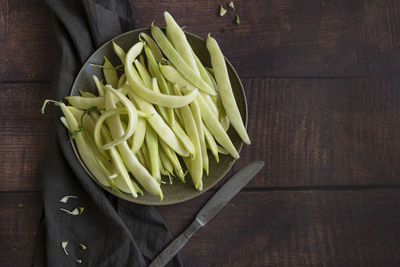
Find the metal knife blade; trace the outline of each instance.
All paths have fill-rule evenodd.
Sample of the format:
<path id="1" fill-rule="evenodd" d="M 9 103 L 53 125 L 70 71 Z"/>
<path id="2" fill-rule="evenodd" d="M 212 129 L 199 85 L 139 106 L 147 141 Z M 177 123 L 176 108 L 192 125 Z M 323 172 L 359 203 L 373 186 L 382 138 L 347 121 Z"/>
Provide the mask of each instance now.
<path id="1" fill-rule="evenodd" d="M 201 223 L 204 225 L 210 221 L 240 190 L 261 170 L 264 165 L 264 161 L 258 161 L 251 163 L 244 167 L 229 179 L 210 199 L 203 207 L 199 212 L 196 217 L 199 221 Z"/>
<path id="2" fill-rule="evenodd" d="M 196 231 L 207 223 L 231 200 L 265 165 L 263 161 L 256 161 L 245 166 L 234 175 L 219 189 L 201 209 L 192 223 L 186 230 L 170 243 L 151 263 L 148 267 L 158 267 L 166 265 L 172 257 L 176 255 L 179 251 Z"/>

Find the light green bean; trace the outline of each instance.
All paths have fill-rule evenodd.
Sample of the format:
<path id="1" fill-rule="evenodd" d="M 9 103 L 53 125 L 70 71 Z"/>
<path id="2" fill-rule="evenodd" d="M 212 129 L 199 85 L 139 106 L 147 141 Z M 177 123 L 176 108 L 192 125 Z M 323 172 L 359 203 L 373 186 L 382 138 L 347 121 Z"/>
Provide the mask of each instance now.
<path id="1" fill-rule="evenodd" d="M 134 59 L 134 63 L 144 83 L 145 87 L 150 88 L 152 88 L 152 79 L 146 68 L 136 59 L 135 61 Z"/>
<path id="2" fill-rule="evenodd" d="M 171 92 L 168 87 L 163 75 L 162 74 L 159 69 L 159 67 L 154 57 L 150 48 L 146 46 L 144 48 L 148 63 L 149 67 L 153 72 L 155 77 L 157 80 L 158 87 L 155 89 L 159 89 L 163 94 L 171 95 Z M 169 108 L 165 108 L 166 113 L 168 116 L 168 121 L 172 124 L 173 124 L 175 119 L 173 109 Z M 155 90 L 154 86 L 153 85 L 153 90 Z"/>
<path id="3" fill-rule="evenodd" d="M 147 118 L 147 120 L 159 136 L 165 142 L 175 151 L 180 155 L 184 157 L 188 156 L 189 153 L 177 138 L 173 132 L 161 117 L 155 109 L 153 105 L 148 102 L 134 93 L 132 92 L 133 97 L 141 110 L 147 113 L 153 114 L 152 118 Z"/>
<path id="4" fill-rule="evenodd" d="M 163 65 L 159 64 L 159 67 L 161 72 L 166 79 L 172 83 L 176 83 L 181 87 L 186 86 L 190 88 L 192 90 L 194 90 L 195 86 L 179 73 L 173 66 L 167 65 Z M 210 94 L 210 91 L 201 91 L 209 94 Z M 215 91 L 212 91 L 211 94 L 215 95 Z M 200 90 L 204 90 L 201 87 Z"/>
<path id="5" fill-rule="evenodd" d="M 201 147 L 200 140 L 196 124 L 191 110 L 189 106 L 184 107 L 180 108 L 183 121 L 187 134 L 194 145 L 194 158 L 190 159 L 190 171 L 195 188 L 200 191 L 203 189 L 203 185 L 202 178 L 203 174 L 202 155 L 202 151 Z M 175 87 L 179 95 L 180 93 L 178 86 L 173 86 Z"/>
<path id="6" fill-rule="evenodd" d="M 152 26 L 151 30 L 154 38 L 157 43 L 161 49 L 171 62 L 186 79 L 190 81 L 198 88 L 206 92 L 212 92 L 215 96 L 215 92 L 211 89 L 207 83 L 202 80 L 200 76 L 196 74 L 172 46 L 171 44 L 165 36 L 161 29 L 155 26 Z"/>
<path id="7" fill-rule="evenodd" d="M 229 137 L 225 131 L 222 126 L 214 115 L 210 110 L 202 95 L 199 94 L 195 101 L 198 105 L 201 113 L 201 115 L 206 125 L 213 135 L 218 142 L 227 150 L 228 150 L 232 157 L 237 158 L 239 158 L 239 155 L 237 151 Z"/>
<path id="8" fill-rule="evenodd" d="M 140 149 L 143 144 L 145 138 L 146 126 L 146 120 L 143 118 L 138 118 L 138 122 L 136 131 L 134 135 L 133 134 L 133 138 L 131 150 L 136 154 Z"/>
<path id="9" fill-rule="evenodd" d="M 85 165 L 93 176 L 104 186 L 110 186 L 107 176 L 99 166 L 95 158 L 88 145 L 85 141 L 82 132 L 81 132 L 76 135 L 75 142 L 80 156 Z M 60 107 L 64 115 L 69 126 L 69 128 L 72 132 L 79 131 L 79 125 L 73 114 L 69 110 L 63 103 L 59 103 Z"/>
<path id="10" fill-rule="evenodd" d="M 159 150 L 160 158 L 161 162 L 164 168 L 172 175 L 174 175 L 173 170 L 173 166 L 171 162 L 167 156 L 161 146 Z"/>
<path id="11" fill-rule="evenodd" d="M 203 123 L 203 129 L 206 141 L 207 141 L 208 146 L 210 149 L 215 158 L 215 159 L 218 164 L 219 160 L 218 149 L 217 144 L 213 136 L 206 126 Z"/>
<path id="12" fill-rule="evenodd" d="M 205 137 L 203 129 L 203 124 L 201 116 L 200 109 L 197 103 L 197 101 L 195 101 L 190 104 L 190 107 L 196 124 L 196 128 L 198 132 L 200 143 L 201 149 L 201 153 L 203 169 L 205 170 L 207 175 L 208 175 L 209 171 L 209 160 L 206 145 Z M 182 92 L 186 93 L 187 88 L 182 88 Z"/>
<path id="13" fill-rule="evenodd" d="M 164 16 L 166 23 L 166 31 L 170 38 L 174 46 L 177 51 L 189 66 L 196 74 L 200 76 L 199 70 L 198 69 L 194 58 L 192 54 L 192 50 L 190 45 L 188 42 L 185 34 L 181 28 L 176 22 L 172 16 L 165 10 Z"/>
<path id="14" fill-rule="evenodd" d="M 146 132 L 145 140 L 147 148 L 148 158 L 150 162 L 149 166 L 152 176 L 158 180 L 159 181 L 161 181 L 160 168 L 160 161 L 158 145 L 158 138 L 156 134 L 152 128 L 148 125 Z"/>
<path id="15" fill-rule="evenodd" d="M 135 131 L 136 130 L 138 117 L 136 109 L 132 102 L 124 95 L 110 86 L 111 85 L 106 85 L 106 89 L 119 98 L 120 102 L 124 105 L 128 114 L 129 120 L 127 130 L 120 136 L 116 138 L 114 136 L 114 140 L 110 143 L 107 144 L 102 147 L 102 149 L 106 150 L 119 144 L 125 141 L 131 137 Z"/>
<path id="16" fill-rule="evenodd" d="M 94 106 L 98 108 L 99 109 L 104 109 L 105 107 L 105 100 L 104 96 L 92 97 L 72 96 L 68 96 L 64 98 L 74 107 L 78 109 L 85 110 L 90 108 Z"/>
<path id="17" fill-rule="evenodd" d="M 101 82 L 96 75 L 94 75 L 92 76 L 95 83 L 96 87 L 98 91 L 99 96 L 105 96 L 105 91 Z"/>
<path id="18" fill-rule="evenodd" d="M 175 152 L 161 139 L 160 138 L 159 142 L 165 153 L 171 162 L 174 167 L 175 172 L 178 177 L 183 182 L 185 182 L 185 173 L 184 173 L 178 158 Z"/>
<path id="19" fill-rule="evenodd" d="M 104 64 L 103 73 L 107 84 L 110 84 L 113 88 L 117 88 L 118 82 L 118 77 L 117 72 L 113 65 L 112 64 L 108 59 L 108 58 L 104 56 Z"/>
<path id="20" fill-rule="evenodd" d="M 125 51 L 118 45 L 113 41 L 112 42 L 114 51 L 117 55 L 122 63 L 123 64 L 125 63 L 125 59 L 126 55 Z"/>
<path id="21" fill-rule="evenodd" d="M 147 45 L 151 51 L 152 54 L 157 62 L 161 62 L 163 57 L 163 56 L 159 48 L 155 42 L 150 36 L 143 32 L 142 31 L 139 35 L 139 38 L 143 38 L 146 43 L 146 47 Z"/>
<path id="22" fill-rule="evenodd" d="M 128 169 L 144 188 L 147 191 L 151 194 L 159 196 L 162 200 L 163 196 L 160 186 L 154 178 L 150 174 L 144 166 L 140 164 L 136 157 L 130 149 L 126 141 L 124 141 L 118 145 L 118 149 L 125 164 Z M 107 122 L 111 131 L 112 136 L 114 139 L 119 137 L 123 135 L 124 131 L 118 116 L 114 116 L 109 118 Z M 107 91 L 106 106 L 108 110 L 117 108 L 116 107 L 111 96 L 111 91 Z"/>
<path id="23" fill-rule="evenodd" d="M 191 95 L 181 96 L 175 96 L 167 95 L 155 92 L 152 90 L 143 86 L 136 80 L 133 72 L 133 68 L 132 64 L 137 56 L 139 55 L 142 50 L 143 46 L 142 42 L 138 42 L 128 51 L 125 62 L 125 72 L 130 86 L 129 88 L 137 94 L 146 100 L 154 104 L 155 104 L 172 108 L 176 108 L 184 106 L 188 104 L 193 101 L 197 94 L 197 91 L 193 91 Z"/>
<path id="24" fill-rule="evenodd" d="M 237 132 L 242 139 L 246 144 L 250 144 L 250 140 L 247 133 L 234 97 L 226 66 L 225 59 L 215 39 L 208 35 L 206 42 L 206 45 L 211 57 L 211 61 L 222 102 L 231 123 L 233 127 Z"/>

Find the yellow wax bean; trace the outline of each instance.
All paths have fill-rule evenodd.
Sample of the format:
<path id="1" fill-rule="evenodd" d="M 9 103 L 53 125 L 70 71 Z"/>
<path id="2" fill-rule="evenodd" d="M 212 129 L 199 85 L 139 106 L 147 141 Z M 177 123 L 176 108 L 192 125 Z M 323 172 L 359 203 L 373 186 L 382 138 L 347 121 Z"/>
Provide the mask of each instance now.
<path id="1" fill-rule="evenodd" d="M 107 84 L 110 84 L 113 88 L 117 88 L 118 82 L 118 76 L 116 70 L 112 64 L 107 58 L 108 57 L 104 57 L 104 64 L 103 73 Z"/>
<path id="2" fill-rule="evenodd" d="M 160 158 L 161 162 L 164 168 L 172 175 L 174 174 L 173 171 L 173 166 L 171 162 L 167 156 L 161 146 L 159 150 Z"/>
<path id="3" fill-rule="evenodd" d="M 124 85 L 126 81 L 126 77 L 125 72 L 124 75 L 123 73 L 119 79 L 117 87 L 120 88 L 122 88 Z"/>
<path id="4" fill-rule="evenodd" d="M 136 129 L 138 117 L 136 109 L 132 102 L 124 95 L 118 91 L 114 89 L 109 85 L 106 86 L 108 92 L 109 91 L 113 94 L 118 97 L 121 102 L 125 107 L 128 114 L 129 120 L 127 130 L 120 136 L 116 138 L 114 136 L 114 140 L 110 143 L 107 144 L 102 147 L 102 149 L 106 150 L 123 142 L 130 138 L 132 136 Z"/>
<path id="5" fill-rule="evenodd" d="M 145 138 L 146 128 L 146 120 L 143 118 L 138 118 L 138 121 L 137 128 L 134 135 L 133 134 L 132 148 L 131 148 L 133 152 L 134 153 L 136 154 L 140 149 L 143 144 Z"/>
<path id="6" fill-rule="evenodd" d="M 210 78 L 209 74 L 203 65 L 200 60 L 192 50 L 192 53 L 196 63 L 196 65 L 199 71 L 200 75 L 201 78 L 212 88 L 215 93 L 217 90 L 216 86 L 215 86 Z"/>
<path id="7" fill-rule="evenodd" d="M 149 157 L 150 164 L 149 165 L 152 176 L 158 180 L 159 181 L 161 181 L 160 168 L 160 161 L 158 145 L 158 138 L 151 126 L 148 126 L 146 131 L 146 135 L 145 140 L 147 148 L 147 152 Z"/>
<path id="8" fill-rule="evenodd" d="M 177 51 L 197 75 L 200 75 L 199 71 L 196 64 L 195 60 L 192 54 L 192 50 L 190 45 L 188 42 L 185 34 L 181 28 L 176 22 L 172 16 L 165 10 L 164 16 L 166 23 L 166 31 L 168 35 L 169 35 L 174 46 Z"/>
<path id="9" fill-rule="evenodd" d="M 76 135 L 75 142 L 80 156 L 85 165 L 93 176 L 104 186 L 110 186 L 107 176 L 99 166 L 91 150 L 85 140 L 82 131 Z M 79 125 L 73 114 L 69 110 L 63 103 L 60 103 L 60 107 L 64 115 L 69 126 L 69 128 L 72 132 L 79 131 Z"/>
<path id="10" fill-rule="evenodd" d="M 113 47 L 114 51 L 117 55 L 122 63 L 123 64 L 125 63 L 125 59 L 126 55 L 125 51 L 118 45 L 113 41 L 112 44 L 113 42 Z"/>
<path id="11" fill-rule="evenodd" d="M 118 149 L 125 164 L 128 169 L 144 188 L 148 193 L 159 196 L 162 200 L 163 196 L 160 186 L 154 178 L 150 174 L 144 166 L 138 161 L 136 157 L 130 149 L 126 141 L 124 141 L 118 145 Z M 120 120 L 118 115 L 113 116 L 115 117 L 110 117 L 107 122 L 111 131 L 112 137 L 115 139 L 123 135 L 124 131 Z M 117 108 L 111 96 L 111 92 L 107 90 L 106 104 L 108 110 Z"/>
<path id="12" fill-rule="evenodd" d="M 187 80 L 179 71 L 172 66 L 168 65 L 163 65 L 159 64 L 159 66 L 160 70 L 165 78 L 172 83 L 177 83 L 181 87 L 186 86 L 193 90 L 195 87 L 192 83 Z M 208 94 L 215 95 L 216 93 L 212 89 L 207 91 L 202 88 L 198 88 L 203 92 L 204 92 Z"/>
<path id="13" fill-rule="evenodd" d="M 137 157 L 139 161 L 146 169 L 148 168 L 146 160 L 142 149 L 139 149 L 136 154 Z"/>
<path id="14" fill-rule="evenodd" d="M 228 150 L 232 157 L 239 158 L 239 155 L 237 151 L 229 137 L 215 116 L 209 108 L 202 95 L 199 94 L 195 101 L 199 108 L 201 113 L 201 117 L 202 117 L 207 127 L 211 132 L 217 141 L 227 150 Z M 186 88 L 181 88 L 185 94 L 188 90 Z"/>
<path id="15" fill-rule="evenodd" d="M 139 34 L 139 38 L 143 38 L 146 43 L 146 47 L 147 45 L 151 51 L 152 54 L 157 62 L 161 62 L 163 56 L 159 48 L 155 42 L 150 36 L 143 32 Z"/>
<path id="16" fill-rule="evenodd" d="M 183 182 L 185 182 L 185 175 L 182 168 L 178 158 L 176 154 L 164 141 L 160 139 L 159 142 L 165 153 L 171 162 L 174 167 L 175 171 L 177 175 L 181 180 Z"/>
<path id="17" fill-rule="evenodd" d="M 161 49 L 171 62 L 186 79 L 192 82 L 195 87 L 206 92 L 213 92 L 213 91 L 206 82 L 203 81 L 200 76 L 196 74 L 184 60 L 177 52 L 165 36 L 161 29 L 155 26 L 152 26 L 151 30 L 154 38 L 157 43 Z"/>
<path id="18" fill-rule="evenodd" d="M 206 42 L 207 48 L 210 54 L 212 64 L 215 76 L 222 102 L 231 123 L 234 128 L 242 139 L 246 144 L 250 144 L 250 140 L 247 133 L 240 114 L 236 101 L 234 97 L 229 78 L 224 57 L 215 39 L 208 35 Z"/>
<path id="19" fill-rule="evenodd" d="M 190 107 L 196 124 L 196 128 L 198 132 L 200 142 L 203 168 L 206 172 L 207 176 L 209 172 L 209 160 L 206 145 L 205 137 L 203 129 L 203 124 L 201 116 L 200 109 L 197 103 L 197 101 L 195 101 L 190 104 Z M 183 90 L 186 94 L 186 88 L 182 88 L 182 92 Z"/>
<path id="20" fill-rule="evenodd" d="M 170 117 L 167 113 L 167 108 L 162 106 L 156 105 L 155 107 L 156 109 L 162 117 L 166 122 L 169 122 L 170 118 Z M 158 85 L 157 79 L 156 78 L 152 78 L 152 89 L 157 92 L 160 92 Z M 173 111 L 172 109 L 169 110 Z"/>
<path id="21" fill-rule="evenodd" d="M 117 177 L 115 180 L 115 184 L 118 188 L 127 193 L 131 193 L 134 198 L 137 198 L 138 194 L 138 189 L 137 191 L 138 185 L 134 186 L 135 183 L 132 181 L 120 155 L 115 147 L 112 147 L 109 151 L 113 162 L 120 175 L 121 179 Z M 105 139 L 106 142 L 112 142 L 111 137 L 109 132 L 108 131 L 103 129 L 103 135 Z"/>
<path id="22" fill-rule="evenodd" d="M 151 70 L 152 70 L 157 81 L 158 86 L 156 87 L 153 86 L 153 90 L 158 90 L 165 94 L 171 95 L 171 93 L 163 76 L 159 69 L 159 67 L 149 47 L 145 46 L 144 48 L 148 63 L 149 66 Z M 174 114 L 173 109 L 169 108 L 167 108 L 161 107 L 166 110 L 165 111 L 168 117 L 168 121 L 172 124 L 174 123 Z M 165 116 L 164 119 L 166 119 Z"/>
<path id="23" fill-rule="evenodd" d="M 125 65 L 125 71 L 131 90 L 132 90 L 143 98 L 151 103 L 172 108 L 176 108 L 184 106 L 192 102 L 197 95 L 197 91 L 192 91 L 193 94 L 189 94 L 185 96 L 175 96 L 167 95 L 155 92 L 149 88 L 145 87 L 138 82 L 133 72 L 133 68 L 132 64 L 137 56 L 139 55 L 142 50 L 143 46 L 142 42 L 138 42 L 129 50 L 126 56 Z"/>
<path id="24" fill-rule="evenodd" d="M 135 60 L 134 63 L 144 83 L 145 87 L 150 88 L 152 88 L 152 79 L 146 68 L 137 60 Z"/>
<path id="25" fill-rule="evenodd" d="M 205 138 L 207 142 L 208 146 L 210 149 L 216 160 L 216 162 L 219 162 L 218 149 L 217 144 L 213 136 L 206 126 L 203 123 L 203 127 Z"/>
<path id="26" fill-rule="evenodd" d="M 202 151 L 200 141 L 196 124 L 191 110 L 189 106 L 184 107 L 180 108 L 183 121 L 187 134 L 194 145 L 194 158 L 190 159 L 190 171 L 195 188 L 200 191 L 203 189 L 203 185 L 202 178 L 203 174 L 202 155 Z M 177 86 L 174 86 L 177 90 L 180 95 L 179 87 L 178 89 Z"/>
<path id="27" fill-rule="evenodd" d="M 85 110 L 90 108 L 94 106 L 98 108 L 99 109 L 103 109 L 105 106 L 105 100 L 104 96 L 92 97 L 72 96 L 68 96 L 64 98 L 74 107 L 78 109 Z"/>
<path id="28" fill-rule="evenodd" d="M 93 93 L 85 91 L 83 91 L 79 89 L 79 92 L 82 97 L 96 97 Z"/>
<path id="29" fill-rule="evenodd" d="M 166 142 L 170 147 L 180 155 L 184 157 L 188 156 L 189 152 L 185 148 L 178 139 L 173 132 L 157 112 L 152 104 L 148 102 L 134 93 L 132 92 L 133 97 L 141 110 L 147 113 L 153 114 L 153 116 L 147 119 L 147 120 L 156 132 L 160 138 Z"/>
<path id="30" fill-rule="evenodd" d="M 105 96 L 105 91 L 102 84 L 96 75 L 94 75 L 92 76 L 95 83 L 96 87 L 98 91 L 99 96 Z"/>

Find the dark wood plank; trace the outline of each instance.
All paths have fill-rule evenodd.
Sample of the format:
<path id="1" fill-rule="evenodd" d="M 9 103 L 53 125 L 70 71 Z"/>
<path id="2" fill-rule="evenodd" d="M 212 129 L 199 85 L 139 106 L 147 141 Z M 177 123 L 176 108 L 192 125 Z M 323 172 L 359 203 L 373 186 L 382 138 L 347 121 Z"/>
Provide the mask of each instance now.
<path id="1" fill-rule="evenodd" d="M 182 250 L 181 255 L 184 263 L 189 266 L 398 266 L 400 262 L 400 218 L 398 214 L 400 196 L 399 190 L 383 190 L 351 191 L 324 191 L 276 192 L 242 192 L 229 203 L 216 218 L 197 233 Z M 182 204 L 159 209 L 176 237 L 191 222 L 197 211 L 211 194 L 207 194 L 201 198 Z"/>
<path id="2" fill-rule="evenodd" d="M 182 259 L 187 266 L 356 266 L 398 266 L 400 262 L 400 217 L 398 211 L 400 207 L 400 195 L 398 190 L 388 189 L 380 190 L 344 191 L 241 192 L 206 226 L 193 236 L 181 253 Z M 0 257 L 4 266 L 27 266 L 31 264 L 36 229 L 41 212 L 40 194 L 16 193 L 0 193 L 0 241 Z M 202 197 L 177 205 L 159 208 L 175 236 L 181 232 L 191 221 L 198 210 L 212 194 L 207 192 Z M 22 208 L 17 204 L 24 204 Z"/>
<path id="3" fill-rule="evenodd" d="M 50 98 L 50 84 L 0 84 L 0 162 L 0 172 L 2 175 L 0 183 L 0 191 L 17 190 L 41 190 L 40 172 L 43 166 L 44 155 L 51 135 L 53 122 L 51 108 L 49 107 L 48 112 L 42 115 L 40 109 L 45 98 Z"/>
<path id="4" fill-rule="evenodd" d="M 132 0 L 134 17 L 138 27 L 148 27 L 154 19 L 159 24 L 163 24 L 162 15 L 163 10 L 169 10 L 181 25 L 185 25 L 187 30 L 204 37 L 210 32 L 218 39 L 225 54 L 232 62 L 242 77 L 301 76 L 354 76 L 377 75 L 398 75 L 400 69 L 399 22 L 400 6 L 398 1 L 388 0 L 381 1 L 367 0 L 338 0 L 323 2 L 318 0 L 302 1 L 293 0 L 265 1 L 251 0 L 234 2 L 241 21 L 240 27 L 233 23 L 233 15 L 231 11 L 222 18 L 217 17 L 220 2 L 212 0 L 196 1 L 180 1 Z M 2 19 L 7 22 L 1 29 L 1 56 L 5 64 L 0 65 L 0 80 L 49 80 L 57 60 L 56 45 L 50 24 L 50 14 L 42 0 L 22 1 L 2 1 Z"/>
<path id="5" fill-rule="evenodd" d="M 51 15 L 43 0 L 25 1 L 15 1 L 1 0 L 0 4 L 2 25 L 0 28 L 0 38 L 1 56 L 3 63 L 0 67 L 0 81 L 25 81 L 50 80 L 56 64 L 58 55 L 57 43 L 55 39 L 51 24 Z"/>
<path id="6" fill-rule="evenodd" d="M 32 264 L 36 233 L 42 210 L 42 201 L 40 193 L 4 193 L 0 193 L 0 206 L 1 210 L 0 215 L 0 252 L 1 266 L 13 266 L 17 267 L 28 266 Z"/>
<path id="7" fill-rule="evenodd" d="M 249 106 L 249 132 L 253 145 L 244 148 L 230 175 L 249 162 L 255 160 L 265 160 L 266 166 L 260 175 L 251 183 L 249 187 L 275 187 L 349 185 L 399 185 L 400 167 L 397 161 L 400 157 L 400 82 L 400 78 L 363 78 L 359 79 L 244 79 Z M 0 154 L 1 161 L 0 170 L 3 175 L 0 181 L 0 191 L 9 190 L 40 190 L 39 174 L 51 129 L 51 107 L 45 115 L 40 114 L 40 107 L 44 99 L 50 96 L 49 84 L 2 84 L 0 92 Z"/>
<path id="8" fill-rule="evenodd" d="M 262 176 L 255 180 L 252 185 L 257 186 L 265 186 L 360 185 L 399 184 L 400 166 L 396 161 L 400 156 L 400 95 L 399 91 L 400 79 L 367 78 L 369 79 L 245 79 L 244 84 L 247 94 L 249 106 L 249 132 L 253 145 L 244 148 L 234 170 L 253 160 L 261 159 L 267 162 Z"/>

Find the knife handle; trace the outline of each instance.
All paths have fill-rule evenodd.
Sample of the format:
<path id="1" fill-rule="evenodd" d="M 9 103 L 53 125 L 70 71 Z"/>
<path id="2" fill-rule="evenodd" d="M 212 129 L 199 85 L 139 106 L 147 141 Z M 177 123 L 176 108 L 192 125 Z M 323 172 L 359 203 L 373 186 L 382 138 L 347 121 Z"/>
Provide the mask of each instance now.
<path id="1" fill-rule="evenodd" d="M 188 228 L 181 234 L 170 243 L 150 264 L 149 267 L 161 267 L 166 265 L 183 247 L 194 233 L 205 224 L 202 223 L 196 218 Z"/>

